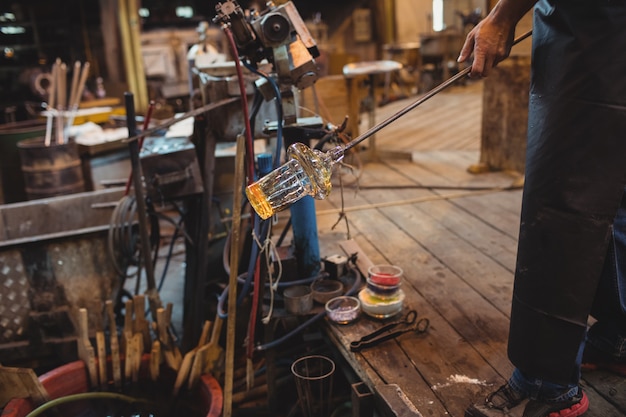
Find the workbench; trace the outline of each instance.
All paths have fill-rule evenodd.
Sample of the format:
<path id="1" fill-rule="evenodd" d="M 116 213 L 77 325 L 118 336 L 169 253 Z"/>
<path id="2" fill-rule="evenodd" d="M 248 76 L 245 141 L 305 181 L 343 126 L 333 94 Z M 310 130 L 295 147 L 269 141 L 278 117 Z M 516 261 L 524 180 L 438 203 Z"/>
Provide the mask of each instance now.
<path id="1" fill-rule="evenodd" d="M 340 325 L 324 321 L 324 329 L 332 343 L 376 399 L 389 416 L 444 416 L 461 417 L 469 403 L 480 401 L 506 381 L 512 370 L 506 351 L 522 192 L 515 177 L 503 172 L 472 175 L 465 168 L 478 158 L 478 151 L 426 151 L 412 153 L 412 161 L 395 159 L 366 164 L 363 169 L 358 190 L 345 189 L 343 199 L 337 187 L 326 200 L 317 201 L 317 216 L 322 257 L 338 254 L 349 256 L 356 254 L 358 268 L 365 274 L 369 263 L 398 265 L 404 270 L 402 288 L 406 295 L 402 312 L 390 319 L 380 320 L 363 315 L 351 325 Z M 626 381 L 622 378 L 598 371 L 583 373 L 583 386 L 592 403 L 586 417 L 623 416 L 626 411 Z M 419 318 L 428 318 L 431 324 L 426 333 L 409 332 L 359 352 L 350 351 L 350 342 L 357 340 L 391 321 L 400 319 L 410 310 L 416 310 Z M 348 237 L 344 222 L 336 221 L 343 212 L 350 225 Z"/>

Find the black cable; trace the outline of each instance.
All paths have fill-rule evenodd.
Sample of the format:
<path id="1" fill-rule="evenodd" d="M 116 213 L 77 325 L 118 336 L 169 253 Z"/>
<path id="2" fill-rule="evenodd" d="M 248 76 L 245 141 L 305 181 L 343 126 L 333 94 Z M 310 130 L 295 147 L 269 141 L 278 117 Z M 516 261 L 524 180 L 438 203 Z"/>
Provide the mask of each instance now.
<path id="1" fill-rule="evenodd" d="M 325 308 L 324 310 L 318 313 L 310 318 L 288 333 L 279 338 L 264 344 L 256 346 L 254 349 L 256 351 L 263 351 L 277 346 L 289 339 L 307 327 L 316 322 L 327 315 Z M 352 295 L 361 287 L 362 281 L 361 275 L 355 268 L 356 277 L 355 281 L 351 287 L 346 293 L 345 295 Z"/>
<path id="2" fill-rule="evenodd" d="M 137 249 L 136 244 L 137 244 L 136 235 L 133 231 L 136 208 L 133 196 L 124 196 L 118 203 L 112 212 L 109 224 L 107 247 L 107 253 L 110 260 L 116 271 L 121 278 L 126 278 L 134 276 L 136 274 L 128 274 L 118 261 L 118 256 L 124 259 L 130 259 L 129 264 L 136 261 L 135 254 Z"/>
<path id="3" fill-rule="evenodd" d="M 172 255 L 175 244 L 179 234 L 180 227 L 176 227 L 169 246 L 168 253 L 166 257 L 165 263 L 160 281 L 157 288 L 159 293 L 160 292 L 164 284 L 166 276 L 168 270 Z M 182 218 L 178 225 L 178 226 L 182 226 Z"/>

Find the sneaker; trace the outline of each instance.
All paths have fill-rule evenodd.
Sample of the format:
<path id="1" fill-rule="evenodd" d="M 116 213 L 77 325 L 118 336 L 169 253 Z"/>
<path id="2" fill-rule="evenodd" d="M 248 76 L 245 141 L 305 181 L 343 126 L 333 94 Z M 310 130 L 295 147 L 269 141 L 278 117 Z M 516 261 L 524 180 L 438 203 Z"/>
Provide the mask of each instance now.
<path id="1" fill-rule="evenodd" d="M 489 395 L 482 404 L 472 404 L 465 412 L 465 417 L 521 417 L 525 406 L 528 402 L 528 398 L 523 394 L 515 390 L 507 384 L 505 384 Z"/>
<path id="2" fill-rule="evenodd" d="M 587 397 L 582 388 L 579 388 L 577 395 L 567 400 L 556 402 L 543 402 L 532 400 L 529 401 L 524 410 L 523 417 L 575 417 L 583 415 L 588 410 L 589 402 Z"/>
<path id="3" fill-rule="evenodd" d="M 484 404 L 475 404 L 470 406 L 465 412 L 465 417 L 577 417 L 583 415 L 587 410 L 589 406 L 588 398 L 581 388 L 579 388 L 579 393 L 571 399 L 557 402 L 543 402 L 534 400 L 530 400 L 523 395 L 514 390 L 507 384 L 488 396 Z"/>
<path id="4" fill-rule="evenodd" d="M 581 367 L 583 371 L 607 370 L 621 376 L 626 377 L 626 359 L 614 357 L 605 353 L 594 347 L 591 344 L 587 343 L 584 350 L 582 363 Z"/>

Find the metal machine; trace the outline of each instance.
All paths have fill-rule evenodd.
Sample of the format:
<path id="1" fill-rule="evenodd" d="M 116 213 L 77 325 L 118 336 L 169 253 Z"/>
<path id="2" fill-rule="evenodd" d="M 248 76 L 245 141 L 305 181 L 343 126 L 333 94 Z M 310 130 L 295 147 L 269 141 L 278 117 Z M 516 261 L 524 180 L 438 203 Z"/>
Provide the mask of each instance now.
<path id="1" fill-rule="evenodd" d="M 286 125 L 296 122 L 296 110 L 291 87 L 302 89 L 309 87 L 318 79 L 318 69 L 314 59 L 320 55 L 319 51 L 315 42 L 295 7 L 291 1 L 277 7 L 270 3 L 268 9 L 262 12 L 251 11 L 246 14 L 236 1 L 229 0 L 216 6 L 217 15 L 214 20 L 231 28 L 239 53 L 253 65 L 257 65 L 266 60 L 272 65 L 281 89 L 283 112 L 283 119 Z M 272 98 L 272 93 L 266 86 L 267 82 L 262 79 L 258 86 L 268 99 Z"/>
<path id="2" fill-rule="evenodd" d="M 294 94 L 295 89 L 301 90 L 312 86 L 319 77 L 318 67 L 314 59 L 320 55 L 316 43 L 292 2 L 288 2 L 277 6 L 270 2 L 265 10 L 261 11 L 252 10 L 245 12 L 235 0 L 229 0 L 216 6 L 217 14 L 214 21 L 220 23 L 231 31 L 239 55 L 246 66 L 253 71 L 265 64 L 271 65 L 271 74 L 264 74 L 255 81 L 255 85 L 268 102 L 276 98 L 280 98 L 280 109 L 277 113 L 278 120 L 265 122 L 265 130 L 267 134 L 278 136 L 277 142 L 279 147 L 283 136 L 285 148 L 294 142 L 308 142 L 309 139 L 323 137 L 323 121 L 318 117 L 298 119 L 297 114 L 297 105 Z M 320 259 L 314 203 L 313 199 L 305 199 L 297 206 L 292 208 L 291 219 L 297 256 L 299 276 L 311 276 L 320 270 Z"/>

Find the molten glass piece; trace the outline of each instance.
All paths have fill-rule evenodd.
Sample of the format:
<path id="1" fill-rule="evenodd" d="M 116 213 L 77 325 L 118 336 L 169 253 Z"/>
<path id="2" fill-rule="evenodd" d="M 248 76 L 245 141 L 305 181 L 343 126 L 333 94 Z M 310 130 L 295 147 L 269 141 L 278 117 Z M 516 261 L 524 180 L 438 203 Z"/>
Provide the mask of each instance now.
<path id="1" fill-rule="evenodd" d="M 317 199 L 323 199 L 328 196 L 332 188 L 330 179 L 333 165 L 344 157 L 344 148 L 339 146 L 326 152 L 312 149 L 301 143 L 294 143 L 287 150 L 288 161 L 246 188 L 246 194 L 251 205 L 258 215 L 263 219 L 267 219 L 276 213 L 286 208 L 306 195 L 310 195 Z"/>

